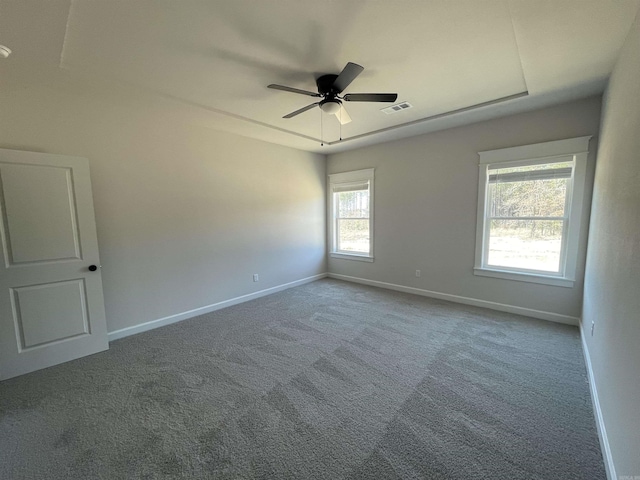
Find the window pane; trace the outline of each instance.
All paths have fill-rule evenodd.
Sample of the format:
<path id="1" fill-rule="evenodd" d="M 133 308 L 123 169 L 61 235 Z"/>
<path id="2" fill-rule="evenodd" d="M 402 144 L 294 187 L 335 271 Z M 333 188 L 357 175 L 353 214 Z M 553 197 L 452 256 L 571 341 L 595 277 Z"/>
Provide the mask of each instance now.
<path id="1" fill-rule="evenodd" d="M 489 183 L 489 215 L 493 217 L 563 217 L 564 213 L 568 179 L 564 178 L 554 179 L 509 182 Z"/>
<path id="2" fill-rule="evenodd" d="M 337 217 L 342 218 L 369 218 L 369 190 L 360 190 L 358 191 L 351 191 L 336 193 L 335 194 L 337 202 Z"/>
<path id="3" fill-rule="evenodd" d="M 489 239 L 488 265 L 531 270 L 536 270 L 559 273 L 560 267 L 560 256 L 564 221 L 558 220 L 491 220 Z"/>
<path id="4" fill-rule="evenodd" d="M 369 219 L 338 219 L 336 224 L 337 230 L 337 251 L 346 251 L 370 254 L 370 242 Z"/>

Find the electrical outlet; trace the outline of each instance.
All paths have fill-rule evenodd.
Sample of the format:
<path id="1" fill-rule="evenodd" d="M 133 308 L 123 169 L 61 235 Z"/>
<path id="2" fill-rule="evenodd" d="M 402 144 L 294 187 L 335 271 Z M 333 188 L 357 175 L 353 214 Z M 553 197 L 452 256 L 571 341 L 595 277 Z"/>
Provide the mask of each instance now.
<path id="1" fill-rule="evenodd" d="M 421 278 L 421 272 L 420 270 L 416 270 L 415 272 L 415 276 L 419 278 L 420 276 Z"/>
<path id="2" fill-rule="evenodd" d="M 253 274 L 253 282 L 258 282 L 259 280 L 259 275 L 257 274 Z"/>
<path id="3" fill-rule="evenodd" d="M 591 328 L 591 336 L 593 336 L 594 332 L 595 323 L 596 322 L 592 321 Z"/>

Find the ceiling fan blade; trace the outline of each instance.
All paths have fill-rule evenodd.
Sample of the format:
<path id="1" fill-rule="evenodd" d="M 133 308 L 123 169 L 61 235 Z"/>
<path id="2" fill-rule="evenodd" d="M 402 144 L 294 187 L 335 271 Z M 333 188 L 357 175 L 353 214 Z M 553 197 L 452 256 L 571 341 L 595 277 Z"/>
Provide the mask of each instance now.
<path id="1" fill-rule="evenodd" d="M 338 120 L 342 125 L 350 123 L 352 120 L 350 116 L 342 104 L 339 111 L 335 114 L 335 115 Z"/>
<path id="2" fill-rule="evenodd" d="M 271 84 L 266 88 L 268 88 L 289 92 L 294 93 L 301 94 L 314 97 L 318 97 L 322 96 L 318 93 L 317 93 L 285 86 L 280 85 L 276 84 Z"/>
<path id="3" fill-rule="evenodd" d="M 285 119 L 291 118 L 304 112 L 320 104 L 317 102 L 306 106 L 302 108 L 284 116 L 283 118 L 287 118 Z"/>
<path id="4" fill-rule="evenodd" d="M 332 88 L 335 92 L 340 93 L 348 87 L 348 86 L 364 69 L 363 67 L 357 64 L 350 62 L 349 61 L 342 71 L 335 80 Z"/>
<path id="5" fill-rule="evenodd" d="M 354 94 L 347 94 L 342 98 L 346 101 L 367 102 L 396 102 L 398 94 L 392 93 L 356 93 Z"/>

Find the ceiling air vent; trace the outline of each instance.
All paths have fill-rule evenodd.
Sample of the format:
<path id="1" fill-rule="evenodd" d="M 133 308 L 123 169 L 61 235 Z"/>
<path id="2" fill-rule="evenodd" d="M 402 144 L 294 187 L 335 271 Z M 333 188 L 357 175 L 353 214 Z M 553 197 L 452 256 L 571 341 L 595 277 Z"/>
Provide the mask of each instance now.
<path id="1" fill-rule="evenodd" d="M 380 110 L 386 114 L 393 114 L 413 107 L 412 106 L 411 104 L 407 102 L 403 102 Z"/>

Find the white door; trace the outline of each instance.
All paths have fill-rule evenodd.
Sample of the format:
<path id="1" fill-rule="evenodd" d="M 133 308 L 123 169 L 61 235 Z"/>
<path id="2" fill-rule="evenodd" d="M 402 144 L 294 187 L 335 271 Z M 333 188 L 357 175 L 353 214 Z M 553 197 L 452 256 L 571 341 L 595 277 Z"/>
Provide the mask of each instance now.
<path id="1" fill-rule="evenodd" d="M 108 349 L 103 294 L 88 162 L 83 158 L 0 149 L 0 232 L 2 246 L 0 272 L 0 380 L 6 379 Z"/>

